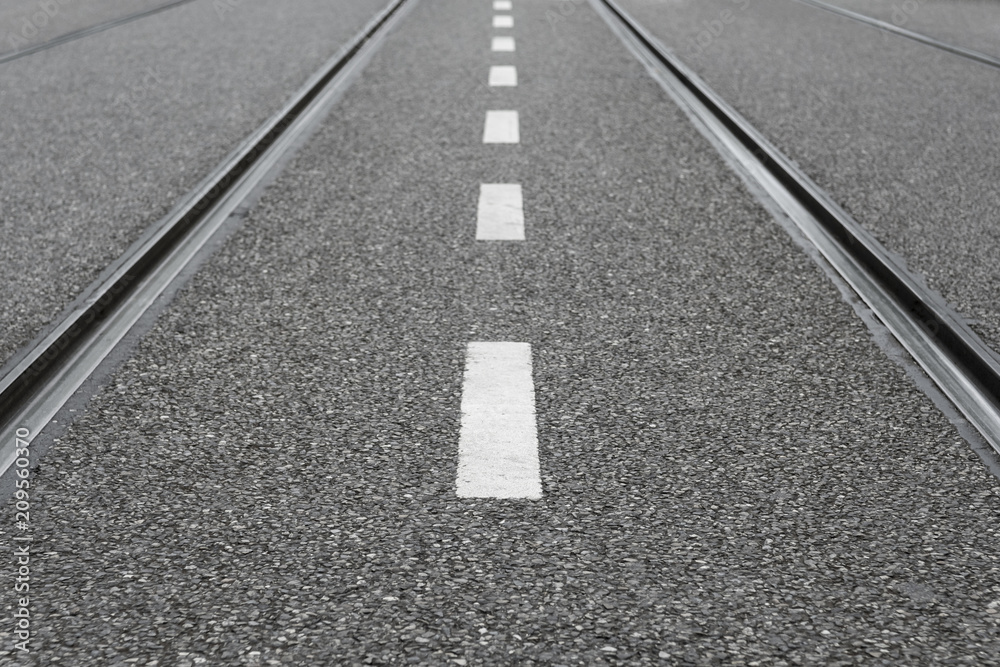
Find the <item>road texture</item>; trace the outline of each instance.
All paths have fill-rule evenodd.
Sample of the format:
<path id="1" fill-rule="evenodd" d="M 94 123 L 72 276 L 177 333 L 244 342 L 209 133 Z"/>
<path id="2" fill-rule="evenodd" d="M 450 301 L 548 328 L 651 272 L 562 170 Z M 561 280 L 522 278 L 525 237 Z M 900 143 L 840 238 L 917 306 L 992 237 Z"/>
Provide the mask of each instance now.
<path id="1" fill-rule="evenodd" d="M 832 0 L 830 3 L 954 45 L 979 51 L 1000 58 L 1000 7 L 989 0 Z"/>
<path id="2" fill-rule="evenodd" d="M 42 45 L 74 32 L 172 4 L 172 0 L 7 0 L 0 8 L 0 57 Z"/>
<path id="3" fill-rule="evenodd" d="M 34 472 L 31 490 L 32 653 L 1 653 L 4 664 L 209 665 L 999 664 L 1000 580 L 996 544 L 999 485 L 954 426 L 879 345 L 835 284 L 755 201 L 590 8 L 545 0 L 514 0 L 515 53 L 490 53 L 490 3 L 422 0 L 221 252 L 207 264 Z M 464 356 L 469 341 L 522 341 L 532 346 L 543 495 L 540 500 L 460 499 L 454 494 Z M 475 241 L 476 198 L 481 183 L 521 183 L 524 192 L 525 242 Z M 519 110 L 520 144 L 482 145 L 486 110 Z M 517 88 L 485 87 L 489 65 L 517 65 Z M 10 647 L 14 593 L 6 589 L 3 648 Z M 13 528 L 5 522 L 0 548 L 14 552 Z"/>
<path id="4" fill-rule="evenodd" d="M 992 102 L 1000 77 L 999 70 L 801 3 L 789 0 L 678 2 L 667 5 L 646 0 L 625 0 L 624 6 L 697 72 L 876 237 L 954 306 L 994 349 L 1000 349 L 1000 267 L 995 259 L 1000 252 L 995 187 L 1000 171 L 995 156 L 1000 148 L 1000 109 Z"/>
<path id="5" fill-rule="evenodd" d="M 0 164 L 0 272 L 0 361 L 28 342 L 137 238 L 149 226 L 160 219 L 245 137 L 282 106 L 294 91 L 387 3 L 377 0 L 354 0 L 338 4 L 327 0 L 287 0 L 279 12 L 266 0 L 245 0 L 229 3 L 200 0 L 82 39 L 0 65 L 0 133 L 4 138 L 4 159 Z"/>

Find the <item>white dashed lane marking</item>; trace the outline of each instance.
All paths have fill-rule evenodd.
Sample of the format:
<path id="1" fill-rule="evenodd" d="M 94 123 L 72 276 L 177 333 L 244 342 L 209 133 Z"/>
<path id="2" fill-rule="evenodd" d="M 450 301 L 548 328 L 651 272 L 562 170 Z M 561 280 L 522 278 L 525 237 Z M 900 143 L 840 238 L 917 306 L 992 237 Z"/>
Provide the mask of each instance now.
<path id="1" fill-rule="evenodd" d="M 519 119 L 517 111 L 502 110 L 491 110 L 487 112 L 483 138 L 483 143 L 491 144 L 495 143 L 508 144 L 519 144 Z"/>
<path id="2" fill-rule="evenodd" d="M 511 0 L 494 0 L 493 5 L 493 11 L 508 11 L 512 10 L 512 4 Z"/>
<path id="3" fill-rule="evenodd" d="M 509 15 L 493 15 L 492 28 L 513 28 L 513 17 Z"/>
<path id="4" fill-rule="evenodd" d="M 526 343 L 506 342 L 469 342 L 467 348 L 466 362 L 461 403 L 461 423 L 456 491 L 459 497 L 540 499 L 542 494 L 539 467 L 538 446 L 530 345 Z"/>
<path id="5" fill-rule="evenodd" d="M 502 86 L 517 86 L 517 71 L 515 66 L 491 66 L 489 72 L 489 77 L 488 82 L 489 86 L 497 87 Z"/>
<path id="6" fill-rule="evenodd" d="M 497 36 L 492 38 L 492 51 L 497 52 L 515 52 L 515 41 L 513 37 L 507 36 Z"/>
<path id="7" fill-rule="evenodd" d="M 520 184 L 481 184 L 477 215 L 476 240 L 496 240 L 525 241 L 522 191 Z"/>

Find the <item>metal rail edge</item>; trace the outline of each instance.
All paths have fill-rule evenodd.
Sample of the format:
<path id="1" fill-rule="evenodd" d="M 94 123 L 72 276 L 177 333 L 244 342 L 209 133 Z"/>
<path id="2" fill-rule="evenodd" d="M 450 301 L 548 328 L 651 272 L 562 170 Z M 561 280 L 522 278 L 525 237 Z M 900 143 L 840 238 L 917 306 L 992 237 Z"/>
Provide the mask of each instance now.
<path id="1" fill-rule="evenodd" d="M 105 31 L 119 26 L 128 23 L 145 18 L 193 1 L 194 0 L 175 0 L 148 10 L 131 14 L 77 30 L 64 34 L 47 41 L 21 50 L 0 54 L 0 64 L 8 62 L 72 41 Z"/>
<path id="2" fill-rule="evenodd" d="M 352 77 L 365 64 L 403 14 L 401 7 L 416 0 L 394 0 L 318 70 L 282 108 L 248 137 L 174 209 L 148 230 L 68 307 L 59 318 L 5 365 L 0 387 L 0 476 L 15 461 L 15 434 L 27 430 L 32 441 L 178 275 L 262 181 L 296 148 L 296 142 L 325 116 L 326 111 Z"/>
<path id="3" fill-rule="evenodd" d="M 881 320 L 916 361 L 996 451 L 1000 453 L 1000 358 L 940 296 L 930 290 L 878 241 L 696 75 L 612 0 L 590 0 L 592 5 L 722 155 L 737 166 L 741 177 L 750 178 L 790 219 Z"/>
<path id="4" fill-rule="evenodd" d="M 797 0 L 798 2 L 812 6 L 877 28 L 939 49 L 960 56 L 1000 69 L 1000 58 L 974 50 L 951 44 L 917 32 L 906 29 L 891 23 L 818 0 Z"/>

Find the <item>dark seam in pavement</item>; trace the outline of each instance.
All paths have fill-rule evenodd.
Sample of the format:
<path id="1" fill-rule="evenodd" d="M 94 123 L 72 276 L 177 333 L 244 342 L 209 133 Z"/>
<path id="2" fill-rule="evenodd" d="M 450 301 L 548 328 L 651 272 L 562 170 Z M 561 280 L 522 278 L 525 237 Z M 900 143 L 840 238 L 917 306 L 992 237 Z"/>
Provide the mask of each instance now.
<path id="1" fill-rule="evenodd" d="M 0 423 L 6 428 L 13 424 L 19 411 L 38 390 L 49 382 L 55 372 L 81 343 L 82 339 L 127 300 L 135 289 L 172 251 L 215 204 L 226 196 L 240 179 L 297 119 L 372 38 L 409 0 L 394 0 L 362 29 L 361 33 L 330 62 L 294 96 L 287 106 L 258 129 L 197 187 L 187 201 L 155 226 L 151 234 L 138 241 L 109 267 L 107 278 L 102 274 L 58 319 L 59 324 L 18 352 L 4 367 L 6 373 L 0 376 Z"/>
<path id="2" fill-rule="evenodd" d="M 889 297 L 912 324 L 929 338 L 937 356 L 944 358 L 957 369 L 958 384 L 966 383 L 974 388 L 989 406 L 984 408 L 992 435 L 983 431 L 983 436 L 1000 452 L 995 440 L 995 424 L 1000 408 L 1000 356 L 974 333 L 950 307 L 895 262 L 888 251 L 779 151 L 756 129 L 703 82 L 685 64 L 680 61 L 612 0 L 593 0 L 610 13 L 626 33 L 633 37 L 649 55 L 676 78 L 732 136 L 735 141 L 743 145 L 795 200 L 812 216 L 841 252 L 852 258 Z"/>
<path id="3" fill-rule="evenodd" d="M 148 10 L 132 14 L 65 34 L 43 43 L 21 50 L 0 55 L 0 65 L 65 43 L 101 32 L 137 20 L 142 19 L 192 1 L 194 0 L 175 0 L 164 5 Z"/>
<path id="4" fill-rule="evenodd" d="M 1000 68 L 1000 59 L 981 52 L 950 44 L 878 19 L 817 0 L 796 0 L 796 1 L 843 16 L 910 39 L 996 68 Z"/>

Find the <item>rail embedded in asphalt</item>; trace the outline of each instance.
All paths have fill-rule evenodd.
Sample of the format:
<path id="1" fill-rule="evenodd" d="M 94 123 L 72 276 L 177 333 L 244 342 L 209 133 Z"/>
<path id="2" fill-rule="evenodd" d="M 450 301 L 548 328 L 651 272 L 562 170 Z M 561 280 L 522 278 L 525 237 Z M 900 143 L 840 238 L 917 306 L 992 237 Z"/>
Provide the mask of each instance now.
<path id="1" fill-rule="evenodd" d="M 142 19 L 193 1 L 194 0 L 174 0 L 163 5 L 146 10 L 130 14 L 107 21 L 69 32 L 44 42 L 22 49 L 0 55 L 0 64 L 12 61 L 65 43 L 99 33 L 133 21 Z"/>
<path id="2" fill-rule="evenodd" d="M 612 0 L 590 0 L 593 6 L 714 146 L 759 193 L 779 208 L 858 294 L 924 370 L 996 451 L 1000 453 L 1000 356 L 966 325 L 962 317 L 895 260 L 892 254 L 724 100 Z"/>
<path id="3" fill-rule="evenodd" d="M 799 2 L 867 24 L 887 32 L 893 33 L 924 44 L 994 67 L 1000 68 L 1000 58 L 995 57 L 978 51 L 951 44 L 917 32 L 906 29 L 891 23 L 818 0 L 798 0 Z"/>
<path id="4" fill-rule="evenodd" d="M 318 125 L 332 105 L 402 17 L 404 5 L 411 6 L 416 0 L 393 0 L 300 88 L 287 104 L 247 138 L 168 215 L 153 226 L 75 300 L 55 326 L 20 351 L 8 364 L 0 383 L 0 475 L 5 473 L 15 459 L 15 433 L 27 428 L 33 440 L 159 297 L 163 294 L 254 190 L 272 176 L 305 136 Z"/>

